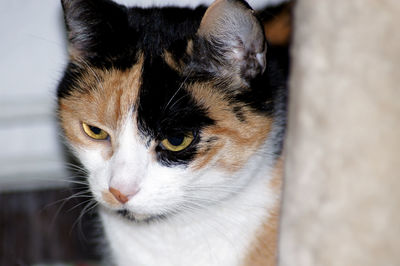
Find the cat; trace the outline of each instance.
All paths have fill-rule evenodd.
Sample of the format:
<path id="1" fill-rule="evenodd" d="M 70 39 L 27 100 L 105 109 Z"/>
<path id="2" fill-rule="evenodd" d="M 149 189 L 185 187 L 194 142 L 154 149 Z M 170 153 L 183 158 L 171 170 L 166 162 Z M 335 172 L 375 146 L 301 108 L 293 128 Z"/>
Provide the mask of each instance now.
<path id="1" fill-rule="evenodd" d="M 100 205 L 99 211 L 111 255 L 112 264 L 120 266 L 145 265 L 275 265 L 277 232 L 283 158 L 282 150 L 285 127 L 286 92 L 285 79 L 279 70 L 273 51 L 267 45 L 262 26 L 250 6 L 244 0 L 217 0 L 207 8 L 202 6 L 193 9 L 172 7 L 156 8 L 129 8 L 108 0 L 61 0 L 68 34 L 70 59 L 58 88 L 58 113 L 63 132 L 72 151 L 88 171 L 88 183 L 94 198 Z"/>

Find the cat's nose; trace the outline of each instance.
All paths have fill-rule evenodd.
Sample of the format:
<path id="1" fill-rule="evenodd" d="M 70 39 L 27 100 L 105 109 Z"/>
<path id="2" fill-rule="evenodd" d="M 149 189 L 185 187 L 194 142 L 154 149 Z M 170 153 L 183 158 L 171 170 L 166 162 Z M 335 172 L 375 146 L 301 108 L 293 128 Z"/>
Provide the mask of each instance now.
<path id="1" fill-rule="evenodd" d="M 129 200 L 128 196 L 125 195 L 117 189 L 116 189 L 112 187 L 111 188 L 110 186 L 109 191 L 120 203 L 124 204 L 129 201 Z"/>

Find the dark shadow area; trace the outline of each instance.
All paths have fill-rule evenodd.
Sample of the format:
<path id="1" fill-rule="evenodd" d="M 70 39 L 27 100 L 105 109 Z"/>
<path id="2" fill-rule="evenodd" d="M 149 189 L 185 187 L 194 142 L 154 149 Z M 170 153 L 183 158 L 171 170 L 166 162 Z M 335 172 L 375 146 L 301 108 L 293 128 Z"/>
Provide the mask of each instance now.
<path id="1" fill-rule="evenodd" d="M 87 203 L 87 198 L 68 198 L 80 191 L 73 188 L 51 190 L 10 192 L 0 194 L 0 265 L 31 265 L 37 263 L 45 263 L 68 262 L 73 263 L 81 261 L 97 261 L 99 257 L 96 251 L 100 242 L 102 232 L 99 220 L 94 210 L 89 211 L 84 209 Z"/>

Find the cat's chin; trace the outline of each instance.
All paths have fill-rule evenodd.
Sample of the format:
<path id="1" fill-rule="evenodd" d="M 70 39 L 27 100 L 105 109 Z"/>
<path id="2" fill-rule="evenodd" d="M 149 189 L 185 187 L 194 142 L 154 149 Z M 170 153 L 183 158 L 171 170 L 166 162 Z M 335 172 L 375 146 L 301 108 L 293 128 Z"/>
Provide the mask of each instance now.
<path id="1" fill-rule="evenodd" d="M 124 209 L 125 210 L 120 210 L 116 211 L 117 214 L 123 218 L 136 223 L 150 223 L 155 222 L 161 220 L 166 220 L 169 215 L 162 214 L 156 215 L 139 214 L 135 213 L 129 211 Z"/>

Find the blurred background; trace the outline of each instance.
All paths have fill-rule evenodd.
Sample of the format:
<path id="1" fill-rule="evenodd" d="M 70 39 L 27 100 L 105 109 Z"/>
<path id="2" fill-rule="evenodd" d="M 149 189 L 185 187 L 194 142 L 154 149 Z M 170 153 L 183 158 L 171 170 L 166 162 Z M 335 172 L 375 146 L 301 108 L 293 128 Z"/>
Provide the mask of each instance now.
<path id="1" fill-rule="evenodd" d="M 64 186 L 62 181 L 66 176 L 62 161 L 62 149 L 59 143 L 59 133 L 55 117 L 55 90 L 67 59 L 63 20 L 59 1 L 45 0 L 39 2 L 31 0 L 25 1 L 0 1 L 0 32 L 2 40 L 0 44 L 0 144 L 0 191 L 26 188 Z"/>
<path id="2" fill-rule="evenodd" d="M 0 148 L 0 265 L 36 265 L 93 260 L 97 258 L 93 253 L 92 237 L 91 228 L 97 223 L 86 217 L 96 218 L 89 214 L 82 216 L 85 197 L 69 199 L 74 194 L 82 192 L 83 187 L 71 186 L 71 176 L 76 175 L 65 167 L 65 151 L 56 118 L 56 102 L 55 91 L 67 60 L 65 32 L 60 1 L 48 0 L 36 1 L 30 0 L 0 1 Z"/>

